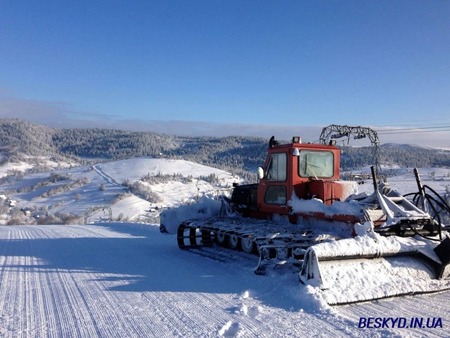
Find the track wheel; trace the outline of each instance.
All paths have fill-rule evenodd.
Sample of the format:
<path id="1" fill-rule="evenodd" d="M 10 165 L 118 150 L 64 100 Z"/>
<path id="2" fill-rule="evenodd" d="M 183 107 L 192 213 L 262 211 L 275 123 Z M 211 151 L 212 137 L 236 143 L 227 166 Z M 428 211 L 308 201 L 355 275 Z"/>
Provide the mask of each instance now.
<path id="1" fill-rule="evenodd" d="M 289 257 L 289 250 L 290 249 L 281 247 L 276 249 L 276 253 L 277 259 L 282 260 L 287 260 Z"/>
<path id="2" fill-rule="evenodd" d="M 229 242 L 229 247 L 234 250 L 238 250 L 239 248 L 239 237 L 235 234 L 230 234 L 229 237 L 228 244 Z"/>
<path id="3" fill-rule="evenodd" d="M 241 239 L 241 246 L 243 251 L 247 253 L 254 253 L 255 251 L 255 244 L 251 237 L 244 237 L 242 238 Z"/>
<path id="4" fill-rule="evenodd" d="M 227 244 L 227 236 L 224 232 L 220 231 L 221 232 L 217 232 L 215 238 L 218 244 L 218 245 L 222 246 L 226 246 Z"/>

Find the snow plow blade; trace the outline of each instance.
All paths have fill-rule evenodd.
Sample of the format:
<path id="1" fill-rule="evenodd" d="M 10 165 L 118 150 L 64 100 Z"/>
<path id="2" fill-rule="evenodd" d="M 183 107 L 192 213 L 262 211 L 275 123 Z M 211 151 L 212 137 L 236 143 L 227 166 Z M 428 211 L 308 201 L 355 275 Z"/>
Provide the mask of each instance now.
<path id="1" fill-rule="evenodd" d="M 329 305 L 346 304 L 391 297 L 404 295 L 436 292 L 450 289 L 450 238 L 448 237 L 437 245 L 428 240 L 411 238 L 392 237 L 383 237 L 375 234 L 314 245 L 306 251 L 299 276 L 301 282 L 319 288 L 324 299 Z"/>

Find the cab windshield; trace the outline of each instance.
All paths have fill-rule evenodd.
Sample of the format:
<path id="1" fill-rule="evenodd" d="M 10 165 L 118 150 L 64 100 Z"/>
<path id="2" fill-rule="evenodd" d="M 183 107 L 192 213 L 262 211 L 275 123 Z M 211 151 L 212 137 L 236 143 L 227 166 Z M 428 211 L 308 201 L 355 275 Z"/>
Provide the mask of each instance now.
<path id="1" fill-rule="evenodd" d="M 328 151 L 301 150 L 299 158 L 299 175 L 302 177 L 327 178 L 333 177 L 334 171 L 334 156 L 332 152 Z"/>

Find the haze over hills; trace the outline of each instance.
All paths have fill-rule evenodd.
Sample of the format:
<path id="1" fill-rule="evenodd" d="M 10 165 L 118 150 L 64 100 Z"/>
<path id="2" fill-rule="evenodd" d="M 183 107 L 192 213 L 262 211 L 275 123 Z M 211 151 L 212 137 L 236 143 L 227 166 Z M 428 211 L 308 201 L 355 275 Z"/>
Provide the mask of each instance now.
<path id="1" fill-rule="evenodd" d="M 148 132 L 140 132 L 106 129 L 63 129 L 51 128 L 16 119 L 0 119 L 0 142 L 1 164 L 21 161 L 26 162 L 35 161 L 34 167 L 45 166 L 45 162 L 40 162 L 39 158 L 45 157 L 58 163 L 86 164 L 144 156 L 163 156 L 167 158 L 174 158 L 183 159 L 226 170 L 234 174 L 238 174 L 246 178 L 252 177 L 257 167 L 262 164 L 265 158 L 268 140 L 260 138 L 235 136 L 218 138 L 210 137 L 184 137 L 167 135 Z M 445 150 L 425 148 L 409 145 L 390 144 L 381 144 L 381 164 L 392 166 L 397 165 L 401 167 L 450 167 L 450 151 Z M 341 166 L 345 170 L 350 170 L 373 164 L 372 147 L 354 147 L 344 146 Z"/>

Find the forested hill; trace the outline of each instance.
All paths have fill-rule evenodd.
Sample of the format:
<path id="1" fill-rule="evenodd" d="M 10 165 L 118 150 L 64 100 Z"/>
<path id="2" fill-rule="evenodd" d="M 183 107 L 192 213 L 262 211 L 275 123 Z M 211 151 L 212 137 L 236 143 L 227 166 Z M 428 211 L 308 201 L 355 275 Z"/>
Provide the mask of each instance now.
<path id="1" fill-rule="evenodd" d="M 27 156 L 44 156 L 57 160 L 66 158 L 75 159 L 80 163 L 116 160 L 141 156 L 162 156 L 176 158 L 181 158 L 216 167 L 238 174 L 246 172 L 254 172 L 257 166 L 263 164 L 269 140 L 251 137 L 226 137 L 222 138 L 204 137 L 182 137 L 165 135 L 149 132 L 139 132 L 105 129 L 61 129 L 51 128 L 16 119 L 0 119 L 0 150 L 3 162 L 25 158 Z M 440 166 L 450 167 L 450 152 L 441 150 L 421 148 L 408 145 L 387 144 L 381 146 L 381 163 L 388 165 L 398 165 L 404 167 L 431 167 Z M 373 164 L 372 147 L 344 147 L 342 157 L 342 169 L 354 169 Z"/>
<path id="2" fill-rule="evenodd" d="M 393 166 L 397 165 L 401 167 L 450 167 L 450 151 L 437 149 L 426 148 L 405 144 L 394 144 L 390 143 L 381 145 L 380 150 L 381 164 L 387 166 Z M 361 167 L 363 165 L 367 165 L 372 164 L 373 155 L 373 151 L 371 147 L 363 147 L 359 148 L 355 147 L 342 147 L 341 166 L 345 169 L 349 169 Z"/>

